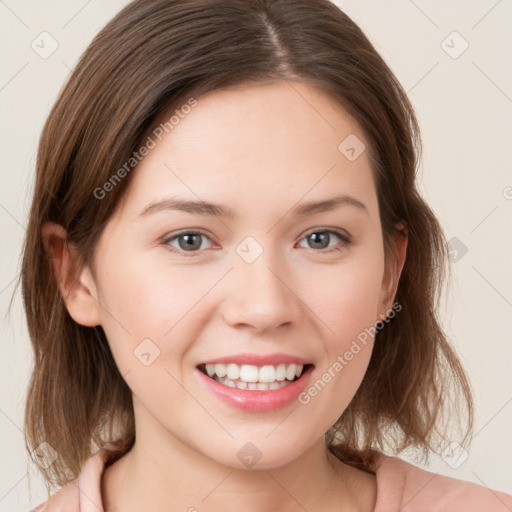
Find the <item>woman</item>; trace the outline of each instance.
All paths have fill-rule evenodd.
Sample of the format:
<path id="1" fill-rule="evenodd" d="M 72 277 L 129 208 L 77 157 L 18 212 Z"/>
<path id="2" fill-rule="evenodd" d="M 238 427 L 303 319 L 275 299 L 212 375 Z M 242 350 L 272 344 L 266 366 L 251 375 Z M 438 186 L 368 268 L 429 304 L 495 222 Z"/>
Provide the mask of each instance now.
<path id="1" fill-rule="evenodd" d="M 512 507 L 512 497 L 477 485 L 429 473 L 381 452 L 386 445 L 421 448 L 425 455 L 441 446 L 463 455 L 471 432 L 473 405 L 467 379 L 435 316 L 446 260 L 445 241 L 438 221 L 415 187 L 415 171 L 419 156 L 419 131 L 412 107 L 397 80 L 358 27 L 338 8 L 325 0 L 275 1 L 136 1 L 128 5 L 100 32 L 83 55 L 50 114 L 40 141 L 35 191 L 24 252 L 22 283 L 35 363 L 26 409 L 27 448 L 42 454 L 45 480 L 63 487 L 37 510 L 141 510 L 214 510 L 432 510 L 502 510 Z M 466 434 L 451 440 L 439 429 L 444 412 L 453 404 L 466 407 Z M 444 387 L 455 382 L 453 397 Z"/>

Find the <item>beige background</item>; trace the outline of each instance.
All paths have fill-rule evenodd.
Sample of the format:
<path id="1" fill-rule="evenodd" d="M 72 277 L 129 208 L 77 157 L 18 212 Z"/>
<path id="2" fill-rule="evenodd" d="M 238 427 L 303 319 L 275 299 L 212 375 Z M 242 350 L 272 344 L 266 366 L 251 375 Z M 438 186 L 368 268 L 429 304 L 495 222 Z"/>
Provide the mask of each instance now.
<path id="1" fill-rule="evenodd" d="M 433 459 L 429 470 L 512 493 L 512 474 L 509 463 L 512 453 L 512 337 L 510 330 L 512 315 L 512 157 L 510 149 L 512 138 L 512 2 L 505 0 L 455 1 L 397 0 L 348 0 L 338 3 L 368 35 L 409 93 L 423 130 L 424 152 L 420 186 L 439 218 L 455 248 L 454 285 L 447 297 L 443 321 L 468 371 L 474 387 L 477 410 L 476 434 L 467 459 L 455 469 L 439 456 Z M 20 251 L 30 200 L 37 143 L 45 119 L 69 72 L 94 35 L 127 1 L 73 0 L 62 2 L 54 0 L 0 0 L 0 145 L 1 171 L 0 188 L 0 312 L 2 316 L 0 339 L 0 511 L 26 511 L 47 498 L 37 470 L 27 464 L 23 433 L 24 398 L 31 367 L 31 353 L 18 289 L 10 317 L 6 312 L 19 270 Z M 31 48 L 46 30 L 59 46 L 46 60 Z M 30 499 L 27 470 L 32 478 Z"/>

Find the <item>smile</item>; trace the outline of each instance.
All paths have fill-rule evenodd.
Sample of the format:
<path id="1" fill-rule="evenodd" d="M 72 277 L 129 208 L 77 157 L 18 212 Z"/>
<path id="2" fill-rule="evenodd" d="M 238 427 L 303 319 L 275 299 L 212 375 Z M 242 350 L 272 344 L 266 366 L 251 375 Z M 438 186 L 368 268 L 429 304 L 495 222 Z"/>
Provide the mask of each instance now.
<path id="1" fill-rule="evenodd" d="M 289 364 L 269 365 L 256 366 L 258 365 L 227 363 L 229 364 L 219 363 L 217 364 L 207 364 L 199 365 L 198 368 L 201 372 L 217 382 L 225 386 L 245 390 L 254 390 L 263 391 L 276 390 L 286 386 L 298 379 L 312 365 L 308 364 L 305 365 L 292 363 Z"/>
<path id="2" fill-rule="evenodd" d="M 199 364 L 196 368 L 196 374 L 201 384 L 205 390 L 229 406 L 247 411 L 258 412 L 268 412 L 298 403 L 297 397 L 307 385 L 311 377 L 315 365 L 300 357 L 278 354 L 263 356 L 251 354 L 243 354 L 233 357 L 227 357 Z"/>

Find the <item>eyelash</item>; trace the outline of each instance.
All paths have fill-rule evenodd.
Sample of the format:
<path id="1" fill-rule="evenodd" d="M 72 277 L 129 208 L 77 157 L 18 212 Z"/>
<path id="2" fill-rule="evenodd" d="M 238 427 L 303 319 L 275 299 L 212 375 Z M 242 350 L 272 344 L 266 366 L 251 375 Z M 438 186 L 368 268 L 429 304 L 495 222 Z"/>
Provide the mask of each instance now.
<path id="1" fill-rule="evenodd" d="M 204 237 L 209 238 L 207 234 L 199 230 L 196 231 L 185 231 L 175 234 L 170 235 L 162 240 L 162 243 L 170 247 L 168 247 L 170 252 L 181 254 L 187 257 L 195 257 L 201 252 L 200 250 L 192 251 L 185 251 L 171 247 L 169 245 L 172 241 L 176 240 L 185 235 L 200 235 Z M 352 244 L 352 237 L 344 232 L 338 230 L 326 229 L 318 229 L 308 232 L 301 240 L 301 241 L 314 234 L 325 233 L 333 234 L 341 239 L 342 243 L 342 247 L 347 247 Z M 316 252 L 328 254 L 340 251 L 340 248 L 335 246 L 329 249 L 318 249 Z"/>

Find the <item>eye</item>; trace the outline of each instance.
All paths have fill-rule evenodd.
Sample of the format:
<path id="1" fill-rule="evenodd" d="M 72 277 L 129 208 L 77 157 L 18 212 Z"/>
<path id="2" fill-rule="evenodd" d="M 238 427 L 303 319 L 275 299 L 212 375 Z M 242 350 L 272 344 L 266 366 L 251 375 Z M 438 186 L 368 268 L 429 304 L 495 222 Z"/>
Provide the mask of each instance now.
<path id="1" fill-rule="evenodd" d="M 208 248 L 203 245 L 203 240 L 211 240 L 206 234 L 199 231 L 187 231 L 170 235 L 162 240 L 162 243 L 168 247 L 171 252 L 177 253 L 188 256 L 196 256 L 203 249 Z M 309 247 L 323 253 L 330 253 L 339 251 L 344 247 L 351 245 L 352 240 L 351 236 L 341 231 L 328 229 L 322 230 L 317 229 L 306 235 L 302 240 L 309 240 L 312 245 Z M 341 242 L 333 246 L 328 244 L 337 237 Z M 172 244 L 177 243 L 177 246 Z"/>
<path id="2" fill-rule="evenodd" d="M 188 231 L 172 235 L 161 242 L 169 246 L 169 250 L 172 252 L 184 253 L 191 253 L 190 256 L 194 256 L 200 249 L 204 249 L 203 243 L 204 239 L 209 239 L 204 233 L 193 231 Z M 176 240 L 178 247 L 172 245 Z"/>
<path id="3" fill-rule="evenodd" d="M 350 245 L 352 241 L 351 236 L 343 232 L 336 230 L 316 230 L 306 235 L 302 240 L 309 240 L 312 245 L 310 248 L 317 249 L 321 252 L 328 253 L 339 251 L 344 247 Z M 341 240 L 341 248 L 339 243 L 333 246 L 328 246 L 333 237 Z"/>

